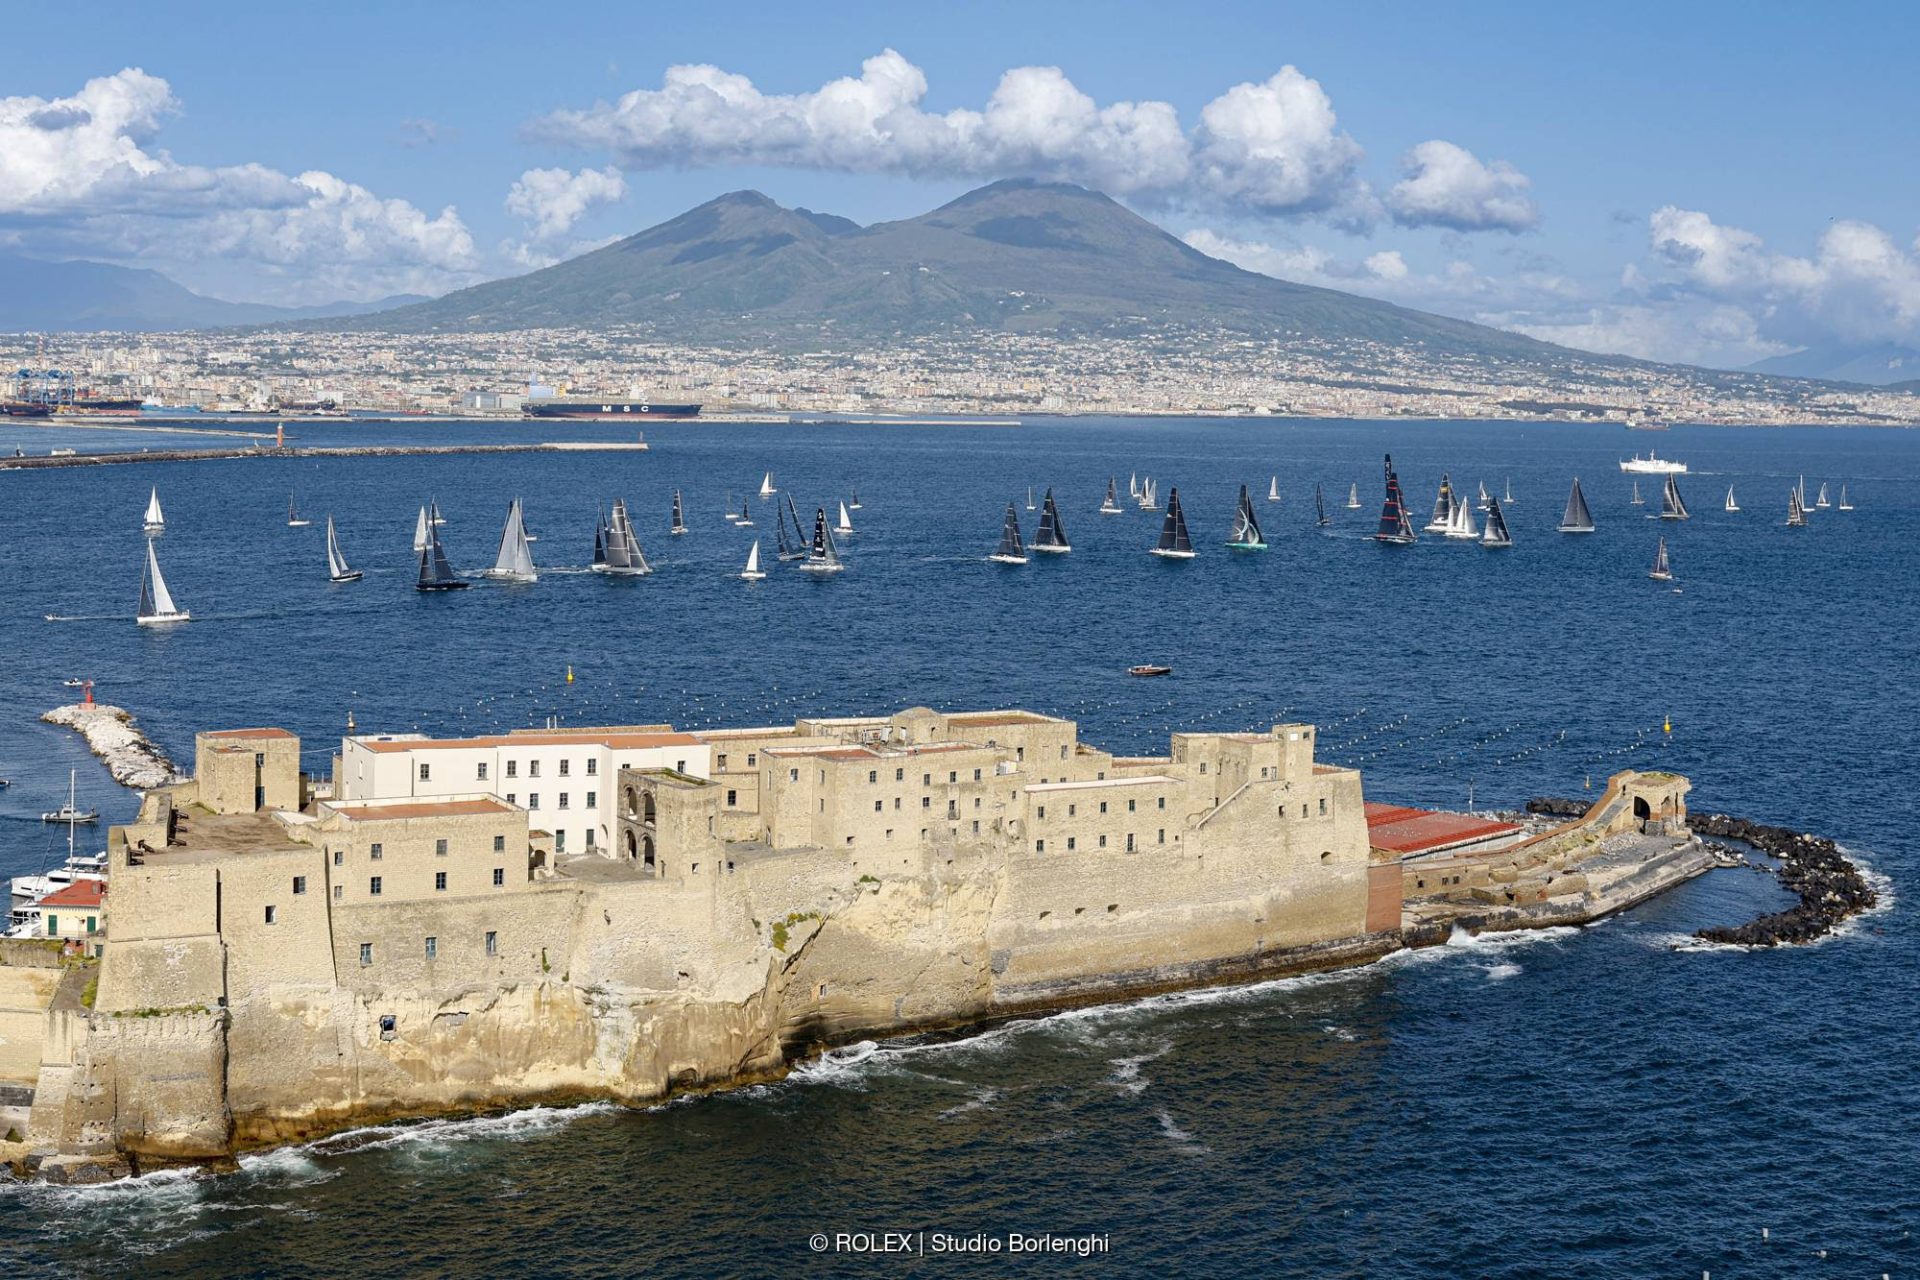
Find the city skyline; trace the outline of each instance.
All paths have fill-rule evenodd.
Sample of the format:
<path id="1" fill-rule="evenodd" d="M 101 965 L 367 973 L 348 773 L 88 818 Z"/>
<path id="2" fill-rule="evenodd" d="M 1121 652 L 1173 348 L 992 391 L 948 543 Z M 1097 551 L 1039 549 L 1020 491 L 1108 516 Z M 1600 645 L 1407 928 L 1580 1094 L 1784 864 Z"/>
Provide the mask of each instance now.
<path id="1" fill-rule="evenodd" d="M 1058 177 L 1106 190 L 1198 249 L 1274 276 L 1367 294 L 1592 350 L 1736 367 L 1812 345 L 1912 346 L 1920 311 L 1909 180 L 1899 175 L 1899 77 L 1870 73 L 1901 41 L 1841 50 L 1831 21 L 1806 14 L 1748 14 L 1736 30 L 1727 10 L 1615 10 L 1609 23 L 1503 7 L 1440 15 L 1358 9 L 1337 16 L 1228 5 L 1184 15 L 1175 42 L 1149 9 L 1066 6 L 901 20 L 858 9 L 802 23 L 773 9 L 726 21 L 582 7 L 532 34 L 514 11 L 483 6 L 456 28 L 443 9 L 349 7 L 310 17 L 223 14 L 218 42 L 198 22 L 124 7 L 97 40 L 62 40 L 50 15 L 24 15 L 15 34 L 42 55 L 15 70 L 0 115 L 0 246 L 28 256 L 150 266 L 211 297 L 293 303 L 448 290 L 544 264 L 653 225 L 720 192 L 744 187 L 864 223 L 899 218 L 1001 176 Z M 1785 76 L 1825 92 L 1770 95 Z M 1911 21 L 1891 10 L 1871 10 L 1885 29 Z"/>

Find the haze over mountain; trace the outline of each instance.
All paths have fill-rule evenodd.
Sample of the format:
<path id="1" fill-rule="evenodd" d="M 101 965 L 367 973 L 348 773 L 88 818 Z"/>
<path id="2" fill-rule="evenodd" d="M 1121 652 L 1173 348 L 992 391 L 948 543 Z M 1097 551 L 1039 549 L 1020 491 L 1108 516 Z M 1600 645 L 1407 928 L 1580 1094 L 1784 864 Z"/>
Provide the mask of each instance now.
<path id="1" fill-rule="evenodd" d="M 1891 387 L 1920 379 L 1920 350 L 1888 342 L 1869 343 L 1829 343 L 1810 346 L 1800 351 L 1765 359 L 1748 366 L 1750 371 L 1775 376 L 1811 378 Z"/>
<path id="2" fill-rule="evenodd" d="M 164 331 L 262 324 L 355 315 L 421 300 L 403 295 L 368 303 L 340 302 L 305 308 L 229 302 L 194 293 L 159 272 L 80 260 L 52 261 L 0 254 L 0 332 Z"/>
<path id="3" fill-rule="evenodd" d="M 732 192 L 634 236 L 541 270 L 456 291 L 439 299 L 328 327 L 416 332 L 456 332 L 647 323 L 666 335 L 743 340 L 859 342 L 978 328 L 1015 332 L 1126 333 L 1180 326 L 1339 340 L 1366 340 L 1468 357 L 1566 358 L 1568 351 L 1511 333 L 1348 294 L 1258 275 L 1201 253 L 1104 195 L 1068 184 L 1011 180 L 993 183 L 919 217 L 861 228 L 847 219 L 784 207 L 755 191 Z"/>

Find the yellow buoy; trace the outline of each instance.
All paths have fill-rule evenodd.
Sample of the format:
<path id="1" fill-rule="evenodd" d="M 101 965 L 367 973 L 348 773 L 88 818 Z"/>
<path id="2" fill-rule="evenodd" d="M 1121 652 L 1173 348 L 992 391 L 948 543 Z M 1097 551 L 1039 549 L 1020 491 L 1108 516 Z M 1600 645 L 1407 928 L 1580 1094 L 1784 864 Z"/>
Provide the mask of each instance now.
<path id="1" fill-rule="evenodd" d="M 1672 727 L 1670 715 L 1664 719 L 1663 726 L 1663 732 L 1670 735 L 1672 731 Z"/>
<path id="2" fill-rule="evenodd" d="M 566 679 L 566 683 L 570 684 L 574 682 L 574 674 L 571 665 L 567 666 Z"/>

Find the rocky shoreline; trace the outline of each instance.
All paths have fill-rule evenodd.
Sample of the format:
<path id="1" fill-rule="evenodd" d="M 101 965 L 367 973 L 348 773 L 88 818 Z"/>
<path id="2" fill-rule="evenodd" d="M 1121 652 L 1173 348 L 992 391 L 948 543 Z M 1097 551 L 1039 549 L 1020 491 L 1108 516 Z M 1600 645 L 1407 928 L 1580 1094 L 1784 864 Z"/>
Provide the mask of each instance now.
<path id="1" fill-rule="evenodd" d="M 41 718 L 45 722 L 72 729 L 81 735 L 94 755 L 103 761 L 117 783 L 136 790 L 155 789 L 177 779 L 177 770 L 166 754 L 141 731 L 131 714 L 120 707 L 97 703 L 77 703 L 56 708 L 45 713 Z"/>
<path id="2" fill-rule="evenodd" d="M 1696 832 L 1719 839 L 1740 841 L 1780 860 L 1777 876 L 1781 884 L 1800 898 L 1798 905 L 1738 926 L 1717 926 L 1697 931 L 1695 936 L 1710 942 L 1749 946 L 1767 946 L 1808 943 L 1833 931 L 1840 923 L 1877 905 L 1878 895 L 1855 865 L 1827 838 L 1720 814 L 1694 815 L 1688 820 Z"/>

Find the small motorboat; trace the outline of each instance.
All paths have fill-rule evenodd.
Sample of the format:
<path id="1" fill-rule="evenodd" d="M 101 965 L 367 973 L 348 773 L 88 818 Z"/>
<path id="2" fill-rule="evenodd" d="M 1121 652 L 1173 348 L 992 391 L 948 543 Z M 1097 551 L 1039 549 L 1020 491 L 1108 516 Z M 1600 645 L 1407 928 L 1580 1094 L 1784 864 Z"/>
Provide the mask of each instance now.
<path id="1" fill-rule="evenodd" d="M 41 816 L 42 822 L 50 824 L 89 824 L 97 822 L 99 814 L 95 811 L 79 809 L 70 802 L 58 810 L 45 812 Z"/>
<path id="2" fill-rule="evenodd" d="M 84 687 L 85 681 L 79 678 L 69 678 L 63 681 L 63 686 L 71 688 Z"/>
<path id="3" fill-rule="evenodd" d="M 1141 664 L 1133 666 L 1128 669 L 1128 675 L 1135 677 L 1156 677 L 1169 675 L 1172 670 L 1171 666 L 1151 664 Z"/>

